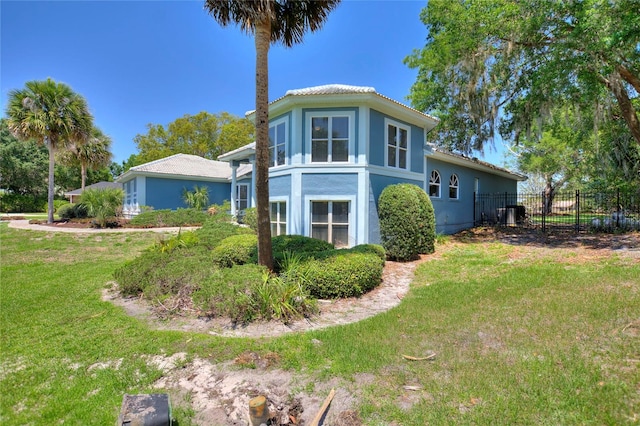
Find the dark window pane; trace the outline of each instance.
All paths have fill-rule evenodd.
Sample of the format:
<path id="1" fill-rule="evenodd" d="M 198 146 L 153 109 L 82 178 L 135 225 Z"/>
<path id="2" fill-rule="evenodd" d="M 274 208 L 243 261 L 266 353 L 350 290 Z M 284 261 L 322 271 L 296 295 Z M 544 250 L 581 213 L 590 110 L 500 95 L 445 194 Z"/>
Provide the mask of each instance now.
<path id="1" fill-rule="evenodd" d="M 407 157 L 407 151 L 405 150 L 399 150 L 399 163 L 398 167 L 401 168 L 406 169 L 407 167 L 407 160 L 406 155 Z"/>
<path id="2" fill-rule="evenodd" d="M 396 135 L 397 127 L 390 125 L 388 127 L 388 144 L 393 146 L 397 146 Z"/>
<path id="3" fill-rule="evenodd" d="M 328 223 L 328 208 L 329 202 L 312 202 L 312 223 Z"/>
<path id="4" fill-rule="evenodd" d="M 339 162 L 344 162 L 348 161 L 348 140 L 335 140 L 335 138 L 332 142 L 332 161 Z"/>
<path id="5" fill-rule="evenodd" d="M 313 117 L 312 120 L 312 138 L 317 139 L 321 138 L 323 139 L 328 138 L 328 117 Z"/>
<path id="6" fill-rule="evenodd" d="M 349 121 L 348 117 L 333 117 L 332 122 L 332 138 L 338 138 L 345 139 L 349 137 Z"/>
<path id="7" fill-rule="evenodd" d="M 400 129 L 399 132 L 399 146 L 403 148 L 406 148 L 407 146 L 407 130 L 403 129 Z"/>
<path id="8" fill-rule="evenodd" d="M 312 162 L 324 162 L 328 161 L 328 140 L 318 140 L 312 142 Z"/>
<path id="9" fill-rule="evenodd" d="M 334 225 L 332 228 L 332 242 L 336 248 L 347 247 L 349 242 L 348 241 L 348 225 Z"/>
<path id="10" fill-rule="evenodd" d="M 348 223 L 349 215 L 349 202 L 333 202 L 332 207 L 332 217 L 333 223 Z"/>
<path id="11" fill-rule="evenodd" d="M 396 148 L 391 146 L 389 146 L 388 149 L 388 166 L 392 167 L 396 167 Z"/>
<path id="12" fill-rule="evenodd" d="M 312 238 L 320 239 L 321 240 L 328 241 L 328 225 L 312 225 L 312 230 L 311 234 Z"/>

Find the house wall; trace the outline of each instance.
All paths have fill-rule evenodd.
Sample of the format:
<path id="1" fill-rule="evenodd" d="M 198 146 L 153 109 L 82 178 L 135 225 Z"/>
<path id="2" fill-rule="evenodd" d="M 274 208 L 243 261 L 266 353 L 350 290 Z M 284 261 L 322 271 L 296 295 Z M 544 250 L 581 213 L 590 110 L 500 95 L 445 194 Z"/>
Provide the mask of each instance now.
<path id="1" fill-rule="evenodd" d="M 410 166 L 409 171 L 417 173 L 423 173 L 424 169 L 423 163 L 425 136 L 424 129 L 408 123 L 375 110 L 371 108 L 369 120 L 370 126 L 369 132 L 370 136 L 369 145 L 369 164 L 376 166 L 386 167 L 385 160 L 386 145 L 385 144 L 385 118 L 409 127 L 410 131 L 410 148 L 409 146 Z"/>
<path id="2" fill-rule="evenodd" d="M 517 191 L 517 181 L 476 170 L 427 157 L 426 179 L 427 185 L 425 189 L 428 194 L 428 183 L 432 170 L 437 170 L 441 177 L 441 190 L 440 197 L 430 197 L 434 208 L 436 219 L 436 233 L 451 234 L 474 226 L 474 208 L 473 204 L 476 179 L 478 180 L 479 193 L 496 193 L 507 192 L 512 193 Z M 459 180 L 459 199 L 449 199 L 449 182 L 450 176 L 455 173 Z"/>
<path id="3" fill-rule="evenodd" d="M 138 201 L 140 205 L 152 206 L 155 210 L 164 209 L 172 209 L 183 208 L 187 207 L 182 197 L 183 190 L 192 190 L 195 185 L 208 187 L 209 191 L 209 204 L 221 204 L 230 198 L 230 183 L 226 182 L 211 182 L 195 180 L 146 177 L 146 198 L 142 201 Z"/>

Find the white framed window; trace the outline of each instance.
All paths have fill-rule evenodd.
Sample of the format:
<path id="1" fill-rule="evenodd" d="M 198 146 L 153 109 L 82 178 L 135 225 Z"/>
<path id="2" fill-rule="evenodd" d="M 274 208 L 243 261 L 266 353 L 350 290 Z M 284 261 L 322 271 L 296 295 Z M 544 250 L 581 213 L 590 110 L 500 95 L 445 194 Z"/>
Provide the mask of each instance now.
<path id="1" fill-rule="evenodd" d="M 350 211 L 351 202 L 347 201 L 311 201 L 311 237 L 332 243 L 336 248 L 349 247 L 349 233 Z"/>
<path id="2" fill-rule="evenodd" d="M 280 201 L 276 202 L 270 202 L 270 211 L 271 233 L 274 236 L 287 234 L 287 220 L 286 201 Z"/>
<path id="3" fill-rule="evenodd" d="M 269 148 L 270 152 L 269 167 L 286 165 L 287 130 L 287 124 L 285 119 L 274 122 L 269 128 Z"/>
<path id="4" fill-rule="evenodd" d="M 429 184 L 429 196 L 431 197 L 440 198 L 441 181 L 440 173 L 436 170 L 432 170 L 430 177 Z"/>
<path id="5" fill-rule="evenodd" d="M 236 205 L 236 210 L 239 211 L 247 209 L 249 205 L 248 200 L 249 192 L 248 187 L 249 189 L 249 184 L 237 184 L 236 189 L 236 199 L 235 197 Z"/>
<path id="6" fill-rule="evenodd" d="M 386 149 L 386 165 L 389 167 L 404 169 L 408 169 L 409 152 L 410 128 L 399 123 L 389 120 L 385 120 L 385 124 L 386 130 L 385 135 Z"/>
<path id="7" fill-rule="evenodd" d="M 458 199 L 459 197 L 459 180 L 457 175 L 453 173 L 450 177 L 449 184 L 449 198 L 452 199 Z"/>
<path id="8" fill-rule="evenodd" d="M 309 162 L 313 163 L 340 163 L 353 162 L 355 147 L 355 113 L 351 112 L 336 112 L 334 113 L 314 113 L 307 116 L 307 122 L 309 129 L 308 134 L 309 136 L 308 143 Z"/>

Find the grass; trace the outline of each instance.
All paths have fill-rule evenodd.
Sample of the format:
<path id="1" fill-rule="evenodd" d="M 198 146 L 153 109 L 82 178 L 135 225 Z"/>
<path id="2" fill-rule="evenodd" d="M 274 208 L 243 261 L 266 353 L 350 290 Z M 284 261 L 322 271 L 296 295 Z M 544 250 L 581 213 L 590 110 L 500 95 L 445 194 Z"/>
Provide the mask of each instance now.
<path id="1" fill-rule="evenodd" d="M 153 383 L 162 373 L 144 362 L 147 356 L 185 352 L 217 362 L 231 360 L 245 351 L 279 354 L 281 368 L 295 370 L 323 381 L 337 376 L 353 382 L 360 395 L 360 414 L 366 425 L 489 424 L 636 424 L 640 415 L 640 340 L 640 262 L 614 255 L 581 257 L 572 252 L 533 252 L 523 247 L 492 243 L 454 244 L 445 240 L 433 258 L 419 267 L 411 290 L 400 305 L 386 313 L 355 324 L 270 339 L 226 339 L 200 333 L 155 331 L 100 298 L 100 292 L 112 279 L 112 271 L 156 241 L 157 236 L 144 233 L 126 234 L 64 234 L 14 230 L 3 223 L 0 227 L 1 248 L 0 347 L 0 423 L 9 425 L 66 423 L 71 424 L 114 424 L 124 393 L 153 392 Z M 433 351 L 437 354 L 435 361 L 408 361 L 400 355 L 422 356 Z M 192 410 L 175 410 L 179 425 L 189 424 Z M 405 385 L 416 386 L 418 390 L 404 390 Z"/>

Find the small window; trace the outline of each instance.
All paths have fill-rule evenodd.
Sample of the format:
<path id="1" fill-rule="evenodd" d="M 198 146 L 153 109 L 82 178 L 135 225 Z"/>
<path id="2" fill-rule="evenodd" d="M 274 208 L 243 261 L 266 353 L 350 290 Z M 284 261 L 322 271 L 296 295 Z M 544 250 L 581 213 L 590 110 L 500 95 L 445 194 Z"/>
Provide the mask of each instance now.
<path id="1" fill-rule="evenodd" d="M 407 127 L 401 126 L 395 123 L 387 123 L 386 141 L 387 151 L 387 166 L 402 169 L 407 169 L 409 131 Z"/>
<path id="2" fill-rule="evenodd" d="M 282 235 L 286 235 L 287 231 L 286 223 L 287 219 L 286 214 L 286 202 L 282 201 L 283 202 L 274 202 L 270 203 L 270 211 L 271 233 L 274 236 Z"/>
<path id="3" fill-rule="evenodd" d="M 348 247 L 349 243 L 348 235 L 349 235 L 349 201 L 316 201 L 311 203 L 311 237 L 330 242 L 337 248 Z"/>
<path id="4" fill-rule="evenodd" d="M 432 197 L 439 198 L 440 194 L 441 180 L 439 172 L 437 170 L 433 170 L 431 173 L 429 184 L 429 196 Z"/>
<path id="5" fill-rule="evenodd" d="M 458 178 L 456 174 L 452 174 L 450 178 L 449 185 L 449 198 L 452 199 L 458 199 L 459 193 L 459 182 Z"/>
<path id="6" fill-rule="evenodd" d="M 286 127 L 284 121 L 269 127 L 269 148 L 270 152 L 269 167 L 280 166 L 285 165 L 286 159 Z"/>
<path id="7" fill-rule="evenodd" d="M 311 162 L 345 162 L 349 161 L 349 130 L 350 128 L 348 116 L 321 116 L 311 118 Z"/>
<path id="8" fill-rule="evenodd" d="M 244 210 L 248 208 L 248 184 L 238 184 L 236 188 L 236 209 L 239 211 Z"/>

